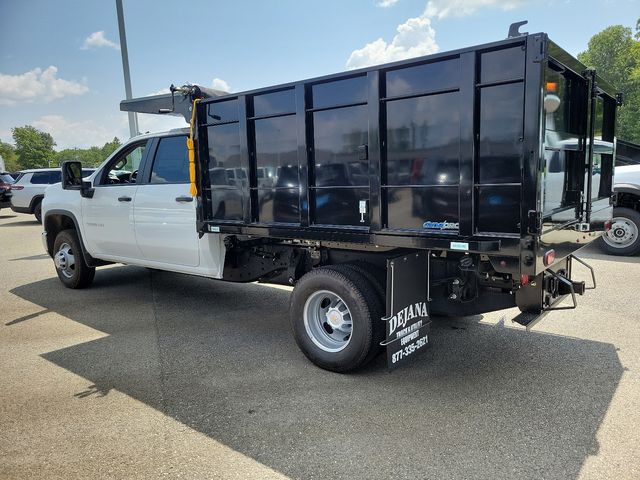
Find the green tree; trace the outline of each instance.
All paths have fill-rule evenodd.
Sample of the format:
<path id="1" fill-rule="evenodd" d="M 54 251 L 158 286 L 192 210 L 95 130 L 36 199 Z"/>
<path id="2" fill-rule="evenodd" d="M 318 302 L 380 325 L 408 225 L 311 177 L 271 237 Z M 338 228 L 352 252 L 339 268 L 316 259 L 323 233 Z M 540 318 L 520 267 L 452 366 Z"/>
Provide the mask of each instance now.
<path id="1" fill-rule="evenodd" d="M 0 141 L 0 155 L 3 159 L 5 163 L 6 170 L 10 172 L 16 171 L 21 169 L 20 165 L 18 161 L 18 157 L 13 146 L 13 145 Z"/>
<path id="2" fill-rule="evenodd" d="M 57 164 L 61 164 L 62 162 L 71 160 L 75 161 L 79 161 L 86 167 L 97 167 L 117 148 L 122 144 L 116 136 L 112 141 L 106 143 L 101 147 L 94 146 L 84 149 L 75 148 L 62 150 L 56 153 L 55 162 Z"/>
<path id="3" fill-rule="evenodd" d="M 610 26 L 592 37 L 589 42 L 587 50 L 578 55 L 578 59 L 588 66 L 596 69 L 601 76 L 613 84 L 616 89 L 623 93 L 625 105 L 618 110 L 617 137 L 640 144 L 640 19 L 637 20 L 635 36 L 630 28 L 619 25 Z"/>
<path id="4" fill-rule="evenodd" d="M 12 129 L 13 138 L 15 143 L 15 151 L 19 158 L 19 164 L 24 168 L 42 168 L 50 166 L 50 162 L 55 161 L 55 152 L 52 148 L 56 145 L 53 138 L 50 134 L 38 130 L 32 126 L 28 125 L 23 127 L 16 127 Z"/>
<path id="5" fill-rule="evenodd" d="M 101 148 L 101 154 L 103 158 L 103 160 L 105 159 L 118 148 L 121 146 L 121 141 L 116 137 L 115 136 L 111 142 L 104 143 L 106 144 Z"/>

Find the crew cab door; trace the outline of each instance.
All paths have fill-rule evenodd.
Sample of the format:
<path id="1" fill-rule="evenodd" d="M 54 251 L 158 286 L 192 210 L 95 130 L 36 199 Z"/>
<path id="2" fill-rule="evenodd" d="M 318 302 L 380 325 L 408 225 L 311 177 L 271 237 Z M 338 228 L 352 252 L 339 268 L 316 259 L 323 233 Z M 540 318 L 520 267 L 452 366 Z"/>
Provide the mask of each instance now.
<path id="1" fill-rule="evenodd" d="M 166 264 L 191 267 L 199 265 L 199 245 L 196 227 L 196 200 L 190 195 L 189 182 L 188 160 L 185 135 L 163 137 L 153 142 L 149 152 L 148 168 L 146 168 L 137 190 L 134 207 L 135 229 L 137 241 L 143 256 L 147 260 Z"/>
<path id="2" fill-rule="evenodd" d="M 83 239 L 87 244 L 92 254 L 98 257 L 119 257 L 135 259 L 141 258 L 141 253 L 136 241 L 134 225 L 133 205 L 138 187 L 137 183 L 137 174 L 146 153 L 147 139 L 130 145 L 117 154 L 98 174 L 94 182 L 94 193 L 92 198 L 82 198 L 82 218 L 84 230 Z"/>

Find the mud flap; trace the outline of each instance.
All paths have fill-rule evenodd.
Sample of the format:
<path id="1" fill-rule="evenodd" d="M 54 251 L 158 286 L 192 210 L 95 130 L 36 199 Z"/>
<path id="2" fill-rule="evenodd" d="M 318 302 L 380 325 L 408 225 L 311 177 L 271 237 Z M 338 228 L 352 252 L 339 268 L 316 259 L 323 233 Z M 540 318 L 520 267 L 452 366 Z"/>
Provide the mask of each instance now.
<path id="1" fill-rule="evenodd" d="M 387 295 L 386 316 L 382 319 L 386 324 L 386 338 L 382 345 L 386 347 L 387 365 L 389 370 L 393 370 L 416 356 L 420 352 L 425 351 L 429 341 L 430 321 L 428 311 L 429 289 L 429 253 L 425 251 L 391 259 L 387 261 Z"/>

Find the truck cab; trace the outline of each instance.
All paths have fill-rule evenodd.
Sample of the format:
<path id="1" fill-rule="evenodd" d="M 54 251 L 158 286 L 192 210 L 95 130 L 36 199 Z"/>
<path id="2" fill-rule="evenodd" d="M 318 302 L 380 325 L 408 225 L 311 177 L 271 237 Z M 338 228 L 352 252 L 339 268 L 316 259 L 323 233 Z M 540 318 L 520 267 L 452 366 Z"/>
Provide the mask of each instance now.
<path id="1" fill-rule="evenodd" d="M 195 228 L 196 220 L 196 203 L 189 193 L 189 178 L 186 143 L 188 129 L 181 129 L 168 132 L 135 137 L 114 152 L 87 180 L 81 196 L 77 191 L 63 189 L 60 183 L 49 187 L 43 202 L 44 228 L 43 236 L 48 253 L 53 254 L 56 236 L 62 230 L 75 229 L 81 251 L 89 266 L 112 262 L 138 265 L 197 275 L 220 276 L 220 263 L 218 257 L 210 255 L 212 243 L 216 244 L 214 237 L 199 238 Z M 77 262 L 63 261 L 67 267 L 64 278 L 72 278 Z"/>

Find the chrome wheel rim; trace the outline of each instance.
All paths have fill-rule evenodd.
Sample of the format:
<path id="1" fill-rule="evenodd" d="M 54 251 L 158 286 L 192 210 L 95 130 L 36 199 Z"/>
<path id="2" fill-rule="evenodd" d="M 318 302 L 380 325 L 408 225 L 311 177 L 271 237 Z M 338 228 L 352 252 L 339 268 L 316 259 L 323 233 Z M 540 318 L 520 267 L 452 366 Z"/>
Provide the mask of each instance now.
<path id="1" fill-rule="evenodd" d="M 75 257 L 73 251 L 71 247 L 68 243 L 63 243 L 58 250 L 54 256 L 54 263 L 56 267 L 61 274 L 67 278 L 72 278 L 75 273 Z"/>
<path id="2" fill-rule="evenodd" d="M 326 290 L 320 290 L 309 296 L 305 304 L 303 314 L 306 333 L 315 345 L 324 351 L 334 353 L 345 349 L 351 340 L 353 326 L 351 312 L 342 298 L 333 292 Z"/>
<path id="3" fill-rule="evenodd" d="M 624 248 L 634 243 L 638 237 L 638 226 L 630 220 L 624 217 L 613 217 L 612 224 L 610 229 L 603 237 L 604 241 L 610 246 L 616 248 Z"/>

